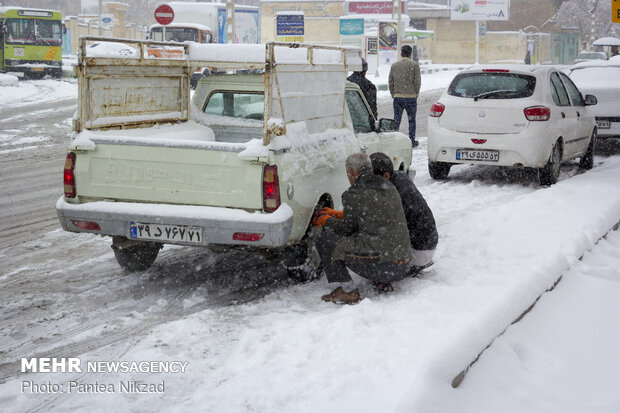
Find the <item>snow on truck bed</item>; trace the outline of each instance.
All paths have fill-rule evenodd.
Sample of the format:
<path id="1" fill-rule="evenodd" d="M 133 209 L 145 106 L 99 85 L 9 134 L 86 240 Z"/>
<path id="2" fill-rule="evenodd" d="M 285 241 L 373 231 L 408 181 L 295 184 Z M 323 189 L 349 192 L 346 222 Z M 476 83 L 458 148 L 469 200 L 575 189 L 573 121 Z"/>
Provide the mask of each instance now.
<path id="1" fill-rule="evenodd" d="M 94 150 L 96 143 L 143 145 L 169 147 L 182 147 L 239 151 L 246 148 L 245 143 L 255 137 L 262 138 L 262 121 L 228 118 L 221 116 L 205 115 L 200 119 L 200 123 L 193 120 L 172 124 L 165 124 L 157 125 L 147 128 L 120 129 L 108 130 L 85 130 L 75 136 L 71 143 L 77 147 Z M 207 120 L 210 126 L 202 123 Z"/>

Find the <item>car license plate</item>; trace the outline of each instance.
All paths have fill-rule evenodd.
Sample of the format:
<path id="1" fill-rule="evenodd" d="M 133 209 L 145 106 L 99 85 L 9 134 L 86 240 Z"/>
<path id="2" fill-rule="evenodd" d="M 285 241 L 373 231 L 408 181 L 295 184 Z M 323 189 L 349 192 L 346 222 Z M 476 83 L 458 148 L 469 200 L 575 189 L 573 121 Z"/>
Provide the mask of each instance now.
<path id="1" fill-rule="evenodd" d="M 603 129 L 609 129 L 610 127 L 610 121 L 605 119 L 597 119 L 596 122 L 597 127 Z"/>
<path id="2" fill-rule="evenodd" d="M 457 149 L 456 154 L 456 160 L 475 161 L 484 161 L 499 162 L 499 151 L 489 150 L 481 150 L 461 149 Z"/>
<path id="3" fill-rule="evenodd" d="M 33 67 L 32 66 L 31 71 L 44 71 L 44 68 L 40 67 Z"/>
<path id="4" fill-rule="evenodd" d="M 130 222 L 130 239 L 140 239 L 160 241 L 165 241 L 182 242 L 200 244 L 202 243 L 202 227 L 195 227 L 176 225 Z"/>

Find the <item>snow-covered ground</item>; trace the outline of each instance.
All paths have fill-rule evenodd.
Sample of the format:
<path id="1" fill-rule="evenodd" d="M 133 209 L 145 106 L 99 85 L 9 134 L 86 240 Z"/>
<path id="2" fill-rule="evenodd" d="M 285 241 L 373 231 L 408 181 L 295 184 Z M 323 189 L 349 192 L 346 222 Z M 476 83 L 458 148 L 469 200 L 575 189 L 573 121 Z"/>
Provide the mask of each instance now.
<path id="1" fill-rule="evenodd" d="M 580 174 L 576 161 L 563 166 L 560 182 L 549 188 L 537 186 L 530 173 L 487 167 L 454 166 L 448 181 L 433 181 L 426 171 L 426 138 L 420 136 L 421 146 L 414 151 L 415 181 L 434 212 L 441 238 L 434 266 L 420 277 L 399 282 L 391 295 L 376 295 L 368 285 L 358 280 L 365 298 L 359 305 L 343 307 L 320 302 L 320 296 L 331 289 L 324 279 L 301 285 L 280 284 L 264 297 L 227 306 L 216 306 L 170 321 L 141 327 L 140 321 L 177 307 L 190 308 L 210 299 L 211 290 L 202 288 L 179 301 L 166 294 L 144 306 L 137 287 L 147 288 L 161 276 L 157 267 L 126 279 L 126 288 L 134 298 L 136 310 L 96 328 L 86 329 L 70 340 L 105 338 L 105 330 L 136 327 L 143 335 L 128 334 L 102 347 L 92 346 L 77 354 L 40 353 L 55 357 L 78 357 L 86 361 L 187 361 L 185 373 L 17 373 L 0 385 L 0 404 L 8 411 L 155 411 L 288 412 L 340 411 L 371 412 L 533 411 L 619 412 L 617 389 L 620 385 L 617 326 L 620 236 L 610 230 L 620 219 L 620 147 L 606 142 L 613 156 L 596 155 L 593 170 Z M 29 245 L 37 261 L 21 263 L 22 267 L 1 268 L 0 282 L 21 282 L 32 271 L 44 278 L 75 274 L 68 285 L 115 270 L 114 256 L 108 250 L 95 258 L 56 264 L 65 248 L 85 253 L 105 242 L 95 237 L 57 232 L 46 233 L 40 244 Z M 17 340 L 48 323 L 62 331 L 73 329 L 74 298 L 61 293 L 55 295 L 57 311 L 47 319 L 3 329 L 0 352 L 13 355 Z M 120 394 L 120 380 L 165 386 L 163 394 Z M 70 380 L 83 384 L 113 384 L 114 392 L 67 393 Z M 445 87 L 455 73 L 441 72 L 423 76 L 423 91 Z M 64 393 L 31 393 L 23 382 L 63 384 Z M 0 309 L 0 319 L 8 319 L 26 303 L 18 297 L 4 297 L 5 310 Z M 543 296 L 532 312 L 495 339 L 542 294 L 561 277 L 556 289 Z M 491 343 L 456 390 L 450 384 Z M 192 249 L 166 248 L 164 258 L 177 255 L 191 259 Z M 114 310 L 114 302 L 104 302 L 99 318 Z M 184 271 L 168 262 L 167 278 Z M 81 290 L 85 299 L 107 286 Z M 66 93 L 60 89 L 44 98 Z M 88 323 L 98 317 L 87 312 Z M 266 276 L 257 269 L 256 278 Z"/>
<path id="2" fill-rule="evenodd" d="M 61 81 L 48 78 L 35 81 L 31 80 L 21 80 L 16 84 L 12 84 L 5 86 L 0 84 L 0 108 L 4 107 L 11 108 L 19 107 L 34 103 L 48 102 L 71 97 L 77 97 L 77 82 L 73 79 L 64 79 Z M 0 75 L 1 76 L 8 76 L 15 77 L 10 75 Z"/>

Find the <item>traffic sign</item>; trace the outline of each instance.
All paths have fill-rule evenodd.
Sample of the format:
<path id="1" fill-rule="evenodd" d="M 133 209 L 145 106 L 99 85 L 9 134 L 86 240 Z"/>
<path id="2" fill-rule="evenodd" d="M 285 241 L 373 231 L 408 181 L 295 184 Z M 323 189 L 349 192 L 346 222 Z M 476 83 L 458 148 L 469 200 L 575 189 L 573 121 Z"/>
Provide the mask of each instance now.
<path id="1" fill-rule="evenodd" d="M 613 0 L 612 3 L 612 22 L 616 23 L 620 23 L 620 0 Z"/>
<path id="2" fill-rule="evenodd" d="M 174 17 L 174 11 L 169 5 L 165 4 L 161 4 L 155 9 L 154 16 L 156 22 L 162 25 L 168 25 L 173 21 Z"/>

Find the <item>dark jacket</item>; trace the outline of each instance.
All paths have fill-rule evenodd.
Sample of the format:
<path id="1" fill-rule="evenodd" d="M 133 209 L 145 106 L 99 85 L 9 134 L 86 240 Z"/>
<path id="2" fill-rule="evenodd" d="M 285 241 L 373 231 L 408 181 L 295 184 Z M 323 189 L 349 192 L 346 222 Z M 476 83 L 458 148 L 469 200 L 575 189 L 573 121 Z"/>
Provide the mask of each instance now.
<path id="1" fill-rule="evenodd" d="M 337 234 L 342 236 L 338 241 L 332 255 L 332 260 L 341 260 L 355 258 L 374 260 L 381 262 L 405 260 L 411 258 L 411 246 L 406 221 L 399 194 L 394 185 L 383 178 L 370 172 L 360 175 L 354 183 L 342 194 L 342 201 L 344 209 L 343 220 L 333 218 L 327 219 L 326 228 L 333 230 Z"/>
<path id="2" fill-rule="evenodd" d="M 435 249 L 438 242 L 438 235 L 433 214 L 423 197 L 408 175 L 401 171 L 395 171 L 390 179 L 396 188 L 400 195 L 407 222 L 410 240 L 413 249 L 418 250 L 428 250 Z"/>
<path id="3" fill-rule="evenodd" d="M 375 85 L 364 76 L 362 72 L 355 72 L 347 78 L 347 80 L 357 84 L 360 88 L 364 95 L 372 111 L 372 112 L 376 119 L 378 117 L 377 106 L 377 93 Z"/>

